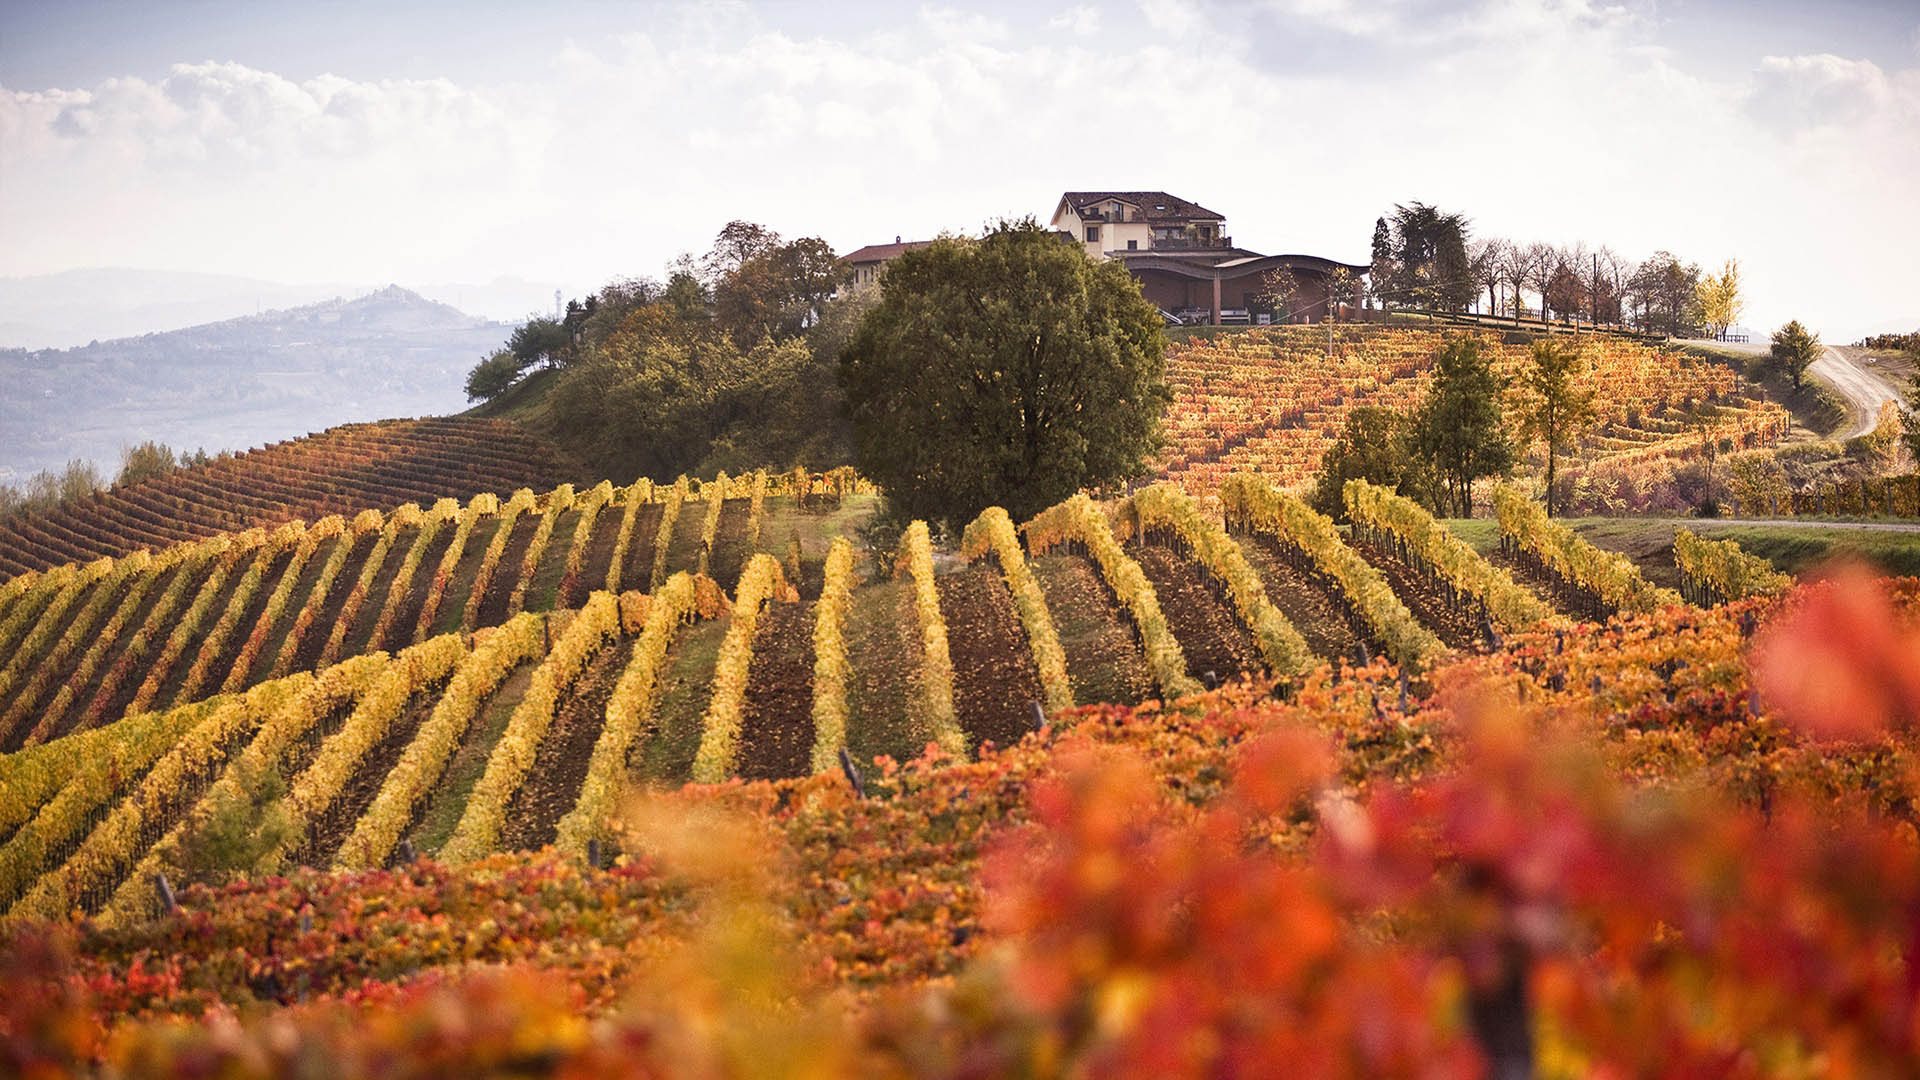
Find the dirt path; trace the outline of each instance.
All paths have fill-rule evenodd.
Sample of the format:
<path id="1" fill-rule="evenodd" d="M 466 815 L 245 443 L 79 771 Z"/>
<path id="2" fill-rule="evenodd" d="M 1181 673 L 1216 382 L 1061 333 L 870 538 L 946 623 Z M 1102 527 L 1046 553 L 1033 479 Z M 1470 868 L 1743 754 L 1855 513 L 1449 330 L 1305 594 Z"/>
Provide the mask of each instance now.
<path id="1" fill-rule="evenodd" d="M 805 603 L 772 603 L 758 624 L 750 666 L 742 727 L 736 757 L 736 773 L 747 780 L 804 776 L 809 772 L 814 735 L 812 716 L 813 608 Z"/>
<path id="2" fill-rule="evenodd" d="M 940 605 L 949 629 L 949 647 L 954 670 L 954 697 L 957 717 L 975 748 L 990 742 L 1003 748 L 1015 744 L 1030 730 L 1032 702 L 1045 700 L 1031 650 L 1001 573 L 981 562 L 963 570 L 938 576 L 936 583 Z"/>
<path id="3" fill-rule="evenodd" d="M 1833 437 L 1841 441 L 1869 433 L 1876 424 L 1882 404 L 1887 401 L 1902 402 L 1902 393 L 1877 373 L 1856 363 L 1839 350 L 1831 346 L 1824 346 L 1821 355 L 1810 366 L 1809 373 L 1829 384 L 1848 402 L 1849 424 Z"/>
<path id="4" fill-rule="evenodd" d="M 1161 607 L 1187 659 L 1190 675 L 1202 681 L 1209 672 L 1223 682 L 1245 674 L 1258 674 L 1263 668 L 1258 648 L 1233 611 L 1219 600 L 1200 578 L 1194 563 L 1165 548 L 1133 543 L 1128 550 L 1152 584 Z"/>

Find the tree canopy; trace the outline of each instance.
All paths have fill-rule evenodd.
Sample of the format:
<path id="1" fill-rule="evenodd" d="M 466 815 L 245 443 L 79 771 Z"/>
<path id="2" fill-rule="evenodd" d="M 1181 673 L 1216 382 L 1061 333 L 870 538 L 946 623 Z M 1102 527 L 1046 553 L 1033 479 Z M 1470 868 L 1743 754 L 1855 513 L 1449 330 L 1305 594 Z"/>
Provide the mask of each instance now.
<path id="1" fill-rule="evenodd" d="M 1000 223 L 979 240 L 944 238 L 890 262 L 878 305 L 867 314 L 841 357 L 840 379 L 846 395 L 858 467 L 882 485 L 897 512 L 961 525 L 988 506 L 999 504 L 1017 519 L 1031 515 L 1085 487 L 1139 476 L 1160 440 L 1160 420 L 1170 397 L 1164 381 L 1162 318 L 1121 263 L 1095 261 L 1029 219 Z"/>
<path id="2" fill-rule="evenodd" d="M 1458 512 L 1461 517 L 1472 517 L 1473 484 L 1482 477 L 1505 475 L 1514 462 L 1514 450 L 1504 431 L 1501 401 L 1507 382 L 1492 370 L 1490 358 L 1482 355 L 1474 337 L 1463 336 L 1450 339 L 1436 355 L 1431 390 L 1413 417 L 1411 439 L 1416 456 L 1430 466 L 1442 489 L 1438 501 L 1443 512 Z"/>
<path id="3" fill-rule="evenodd" d="M 735 220 L 723 228 L 704 257 L 682 256 L 664 284 L 643 277 L 618 281 L 567 305 L 563 319 L 533 318 L 517 330 L 506 347 L 476 365 L 466 381 L 469 398 L 491 400 L 515 385 L 529 367 L 542 361 L 560 370 L 544 407 L 526 417 L 608 474 L 669 480 L 680 473 L 710 474 L 717 469 L 831 467 L 848 461 L 850 448 L 834 369 L 838 350 L 869 298 L 836 295 L 847 280 L 846 269 L 823 239 L 786 240 L 762 226 Z"/>
<path id="4" fill-rule="evenodd" d="M 1577 382 L 1584 365 L 1580 352 L 1545 337 L 1532 345 L 1528 363 L 1520 377 L 1521 386 L 1528 392 L 1523 418 L 1523 431 L 1542 440 L 1546 448 L 1546 510 L 1550 517 L 1556 508 L 1557 459 L 1560 455 L 1571 450 L 1577 436 L 1594 417 L 1594 391 Z"/>
<path id="5" fill-rule="evenodd" d="M 1817 334 L 1812 333 L 1797 320 L 1792 320 L 1771 336 L 1770 361 L 1777 371 L 1790 379 L 1796 392 L 1801 389 L 1806 371 L 1821 353 L 1822 347 Z"/>
<path id="6" fill-rule="evenodd" d="M 1465 310 L 1479 290 L 1476 275 L 1467 251 L 1470 224 L 1463 214 L 1444 212 L 1433 206 L 1416 201 L 1395 206 L 1390 219 L 1382 218 L 1376 224 L 1373 242 L 1373 288 L 1388 304 L 1405 303 L 1436 310 Z"/>
<path id="7" fill-rule="evenodd" d="M 1316 509 L 1342 524 L 1349 520 L 1343 495 L 1347 480 L 1358 479 L 1396 489 L 1398 493 L 1430 507 L 1433 503 L 1431 484 L 1420 463 L 1411 456 L 1411 428 L 1408 416 L 1391 408 L 1379 406 L 1357 406 L 1348 413 L 1343 432 L 1323 454 L 1310 502 Z"/>
<path id="8" fill-rule="evenodd" d="M 1729 259 L 1719 275 L 1708 274 L 1701 279 L 1696 288 L 1696 302 L 1702 321 L 1710 333 L 1716 337 L 1723 336 L 1738 319 L 1745 305 L 1740 293 L 1738 262 Z"/>

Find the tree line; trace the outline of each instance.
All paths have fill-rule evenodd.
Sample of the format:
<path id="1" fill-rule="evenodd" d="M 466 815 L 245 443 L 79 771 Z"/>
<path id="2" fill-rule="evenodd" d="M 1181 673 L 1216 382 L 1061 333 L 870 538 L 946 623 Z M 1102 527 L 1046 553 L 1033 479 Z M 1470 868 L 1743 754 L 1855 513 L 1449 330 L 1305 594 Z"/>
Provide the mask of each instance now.
<path id="1" fill-rule="evenodd" d="M 835 374 L 838 353 L 872 299 L 871 290 L 847 290 L 851 274 L 825 241 L 815 237 L 788 240 L 762 225 L 737 220 L 722 227 L 707 253 L 681 255 L 661 279 L 639 277 L 612 282 L 592 295 L 570 301 L 559 318 L 534 318 L 515 330 L 505 347 L 479 362 L 466 380 L 469 400 L 495 402 L 536 380 L 551 383 L 538 408 L 521 417 L 609 475 L 671 477 L 759 467 L 830 467 L 850 460 L 850 439 Z"/>
<path id="2" fill-rule="evenodd" d="M 1385 309 L 1404 308 L 1615 325 L 1673 336 L 1722 335 L 1737 321 L 1743 308 L 1737 260 L 1728 260 L 1717 274 L 1662 250 L 1636 262 L 1606 246 L 1562 245 L 1475 236 L 1468 217 L 1416 201 L 1398 205 L 1376 220 L 1372 238 L 1368 298 Z"/>
<path id="3" fill-rule="evenodd" d="M 1436 353 L 1431 386 L 1419 405 L 1407 413 L 1383 406 L 1361 406 L 1350 411 L 1343 433 L 1325 453 L 1311 503 L 1337 520 L 1346 520 L 1343 490 L 1347 480 L 1356 478 L 1391 487 L 1441 516 L 1472 517 L 1476 484 L 1485 478 L 1509 476 L 1530 440 L 1537 438 L 1545 448 L 1544 478 L 1548 514 L 1559 509 L 1559 462 L 1595 420 L 1594 390 L 1583 382 L 1587 361 L 1576 347 L 1549 337 L 1534 342 L 1520 374 L 1512 379 L 1499 375 L 1472 335 L 1449 338 Z M 1508 389 L 1519 389 L 1511 409 L 1518 415 L 1509 417 Z"/>
<path id="4" fill-rule="evenodd" d="M 0 484 L 0 518 L 16 513 L 43 512 L 67 502 L 83 499 L 110 486 L 94 462 L 73 458 L 60 471 L 40 470 L 19 485 Z M 121 468 L 110 485 L 116 487 L 140 482 L 178 469 L 203 465 L 230 454 L 209 455 L 204 449 L 188 452 L 177 452 L 165 444 L 150 440 L 123 450 Z"/>
<path id="5" fill-rule="evenodd" d="M 888 513 L 958 527 L 991 504 L 1026 517 L 1080 489 L 1144 475 L 1168 400 L 1160 316 L 1121 263 L 1095 260 L 1030 219 L 997 223 L 978 237 L 946 236 L 892 260 L 880 284 L 850 289 L 850 270 L 817 237 L 788 241 L 759 225 L 736 220 L 720 231 L 709 253 L 677 259 L 665 281 L 628 279 L 568 305 L 560 319 L 531 319 L 468 377 L 468 396 L 509 406 L 523 386 L 527 403 L 520 415 L 608 475 L 653 477 L 853 463 L 886 490 Z"/>

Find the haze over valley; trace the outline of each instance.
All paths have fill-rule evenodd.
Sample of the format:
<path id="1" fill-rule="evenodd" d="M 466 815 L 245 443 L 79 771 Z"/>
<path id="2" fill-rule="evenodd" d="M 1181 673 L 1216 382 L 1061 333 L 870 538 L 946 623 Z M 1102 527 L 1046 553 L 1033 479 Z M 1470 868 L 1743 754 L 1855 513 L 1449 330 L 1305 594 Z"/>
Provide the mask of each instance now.
<path id="1" fill-rule="evenodd" d="M 184 328 L 60 349 L 0 349 L 0 483 L 13 483 L 76 458 L 90 460 L 110 474 L 126 447 L 153 439 L 180 450 L 237 451 L 351 421 L 448 413 L 464 409 L 463 379 L 475 360 L 503 344 L 513 326 L 469 315 L 394 285 L 354 299 L 331 299 Z M 171 310 L 190 310 L 192 301 L 176 301 Z"/>

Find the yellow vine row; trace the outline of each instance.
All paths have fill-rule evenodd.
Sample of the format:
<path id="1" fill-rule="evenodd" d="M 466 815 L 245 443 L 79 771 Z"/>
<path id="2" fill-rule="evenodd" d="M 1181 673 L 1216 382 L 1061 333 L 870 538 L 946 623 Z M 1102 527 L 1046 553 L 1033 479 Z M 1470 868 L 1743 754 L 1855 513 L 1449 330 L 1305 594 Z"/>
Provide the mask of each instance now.
<path id="1" fill-rule="evenodd" d="M 1603 551 L 1577 536 L 1570 528 L 1549 518 L 1542 507 L 1508 484 L 1502 484 L 1495 488 L 1494 501 L 1502 537 L 1537 559 L 1563 579 L 1593 594 L 1605 608 L 1618 611 L 1653 612 L 1664 606 L 1684 604 L 1683 598 L 1673 591 L 1648 583 L 1626 556 Z"/>
<path id="2" fill-rule="evenodd" d="M 687 481 L 683 475 L 668 489 L 659 526 L 656 531 L 649 585 L 650 590 L 658 589 L 665 583 L 667 560 L 677 518 L 687 494 Z"/>
<path id="3" fill-rule="evenodd" d="M 9 610 L 5 622 L 0 624 L 0 654 L 10 653 L 23 635 L 30 631 L 39 615 L 81 576 L 81 568 L 73 563 L 53 568 L 31 579 L 31 587 L 24 590 Z"/>
<path id="4" fill-rule="evenodd" d="M 1690 600 L 1705 605 L 1714 605 L 1754 595 L 1773 596 L 1792 587 L 1794 578 L 1779 572 L 1768 562 L 1743 551 L 1734 540 L 1714 541 L 1706 540 L 1681 527 L 1675 531 L 1674 556 Z"/>
<path id="5" fill-rule="evenodd" d="M 24 740 L 26 745 L 41 744 L 54 736 L 53 728 L 72 707 L 82 687 L 91 686 L 148 596 L 169 573 L 179 569 L 199 552 L 194 545 L 177 545 L 165 550 L 151 561 L 149 571 L 137 577 L 106 626 L 91 637 L 87 651 L 71 676 L 62 681 L 53 698 L 40 710 L 40 718 Z"/>
<path id="6" fill-rule="evenodd" d="M 266 579 L 276 561 L 302 542 L 307 531 L 304 521 L 294 521 L 273 530 L 233 592 L 215 625 L 201 641 L 197 655 L 173 701 L 181 704 L 198 697 L 228 641 L 237 629 L 252 599 Z"/>
<path id="7" fill-rule="evenodd" d="M 709 704 L 703 719 L 701 740 L 692 765 L 691 778 L 695 783 L 717 783 L 732 775 L 743 716 L 754 636 L 762 608 L 771 601 L 798 602 L 797 594 L 788 586 L 778 560 L 766 554 L 755 554 L 742 573 L 734 599 L 728 627 L 717 658 Z"/>
<path id="8" fill-rule="evenodd" d="M 851 672 L 846 650 L 845 622 L 855 581 L 853 548 L 845 537 L 835 536 L 825 561 L 823 590 L 815 606 L 812 718 L 815 732 L 810 765 L 814 773 L 828 772 L 838 767 L 838 752 L 844 747 L 849 716 L 847 685 Z"/>
<path id="9" fill-rule="evenodd" d="M 445 680 L 468 652 L 462 634 L 448 634 L 428 640 L 393 656 L 358 702 L 345 724 L 322 744 L 316 757 L 293 782 L 286 795 L 263 818 L 281 841 L 260 856 L 253 869 L 257 875 L 281 872 L 291 857 L 311 839 L 315 823 L 340 796 L 369 751 L 385 737 L 416 695 Z"/>
<path id="10" fill-rule="evenodd" d="M 544 616 L 523 612 L 500 627 L 477 634 L 476 646 L 459 665 L 430 715 L 411 741 L 336 856 L 333 865 L 345 869 L 372 869 L 384 864 L 422 803 L 428 798 L 483 703 L 518 666 L 541 656 L 547 644 Z"/>
<path id="11" fill-rule="evenodd" d="M 604 722 L 591 755 L 587 772 L 573 807 L 558 825 L 555 845 L 565 850 L 585 851 L 590 840 L 608 836 L 617 797 L 625 785 L 629 761 L 635 745 L 651 725 L 660 670 L 666 654 L 681 627 L 697 616 L 695 580 L 683 571 L 674 575 L 652 595 L 632 655 L 615 684 L 604 713 Z"/>
<path id="12" fill-rule="evenodd" d="M 521 561 L 515 585 L 510 596 L 507 611 L 508 617 L 518 614 L 525 605 L 527 593 L 534 581 L 547 545 L 561 515 L 573 505 L 575 499 L 573 485 L 563 484 L 551 492 L 539 524 Z"/>
<path id="13" fill-rule="evenodd" d="M 1298 677 L 1317 665 L 1316 657 L 1294 626 L 1273 606 L 1258 575 L 1234 540 L 1203 514 L 1189 494 L 1170 484 L 1159 484 L 1136 493 L 1131 502 L 1141 530 L 1166 529 L 1176 533 L 1207 571 L 1225 584 L 1241 622 L 1250 631 L 1270 672 L 1281 677 Z"/>
<path id="14" fill-rule="evenodd" d="M 463 612 L 462 629 L 471 631 L 477 628 L 481 608 L 510 537 L 520 516 L 536 506 L 535 497 L 531 490 L 522 488 L 514 492 L 501 509 L 498 524 L 480 563 Z"/>
<path id="15" fill-rule="evenodd" d="M 358 620 L 358 616 L 401 530 L 422 526 L 424 515 L 417 503 L 406 503 L 388 515 L 379 537 L 363 562 L 360 573 L 343 603 L 322 652 L 318 667 L 329 667 L 339 659 L 347 637 Z"/>
<path id="16" fill-rule="evenodd" d="M 307 565 L 322 543 L 342 540 L 345 530 L 345 521 L 336 514 L 322 519 L 306 532 L 300 541 L 242 648 L 221 687 L 222 692 L 236 692 L 245 687 L 252 668 L 273 630 L 278 624 Z"/>
<path id="17" fill-rule="evenodd" d="M 194 548 L 144 621 L 136 630 L 91 699 L 76 726 L 81 730 L 97 728 L 120 718 L 106 716 L 121 688 L 143 668 L 156 638 L 171 622 L 174 612 L 185 602 L 202 570 L 224 557 L 233 544 L 233 537 L 223 534 L 206 544 Z M 128 708 L 124 714 L 129 715 L 145 710 Z"/>
<path id="18" fill-rule="evenodd" d="M 256 529 L 234 535 L 232 545 L 219 553 L 212 573 L 208 576 L 186 612 L 174 626 L 159 655 L 151 666 L 128 708 L 128 713 L 146 711 L 160 692 L 167 676 L 189 645 L 200 634 L 201 624 L 224 588 L 225 583 L 241 559 L 257 553 L 268 539 L 264 530 Z"/>
<path id="19" fill-rule="evenodd" d="M 0 584 L 0 624 L 4 624 L 14 619 L 14 605 L 38 584 L 43 575 L 42 571 L 28 571 Z"/>
<path id="20" fill-rule="evenodd" d="M 54 632 L 60 628 L 64 614 L 92 593 L 106 594 L 108 583 L 117 586 L 124 574 L 116 574 L 116 560 L 104 558 L 89 563 L 52 597 L 51 601 L 16 647 L 5 653 L 9 660 L 0 671 L 0 699 L 4 699 L 15 686 L 23 674 L 52 642 Z M 83 611 L 93 604 L 89 603 L 82 606 Z"/>
<path id="21" fill-rule="evenodd" d="M 445 526 L 460 517 L 461 509 L 456 499 L 444 498 L 435 503 L 427 512 L 395 575 L 390 582 L 366 646 L 369 651 L 398 649 L 407 642 L 395 639 L 396 631 L 405 632 L 412 628 L 397 628 L 393 625 L 412 590 L 412 583 L 420 565 Z"/>
<path id="22" fill-rule="evenodd" d="M 555 607 L 570 606 L 572 598 L 581 583 L 594 525 L 600 513 L 613 499 L 614 491 L 609 481 L 601 480 L 579 504 L 580 512 L 576 520 L 564 567 L 562 578 L 556 593 Z"/>
<path id="23" fill-rule="evenodd" d="M 481 493 L 470 499 L 457 518 L 455 533 L 434 571 L 421 605 L 409 642 L 421 641 L 430 637 L 447 589 L 480 520 L 498 516 L 501 504 L 497 494 Z"/>
<path id="24" fill-rule="evenodd" d="M 711 556 L 719 522 L 726 500 L 729 483 L 727 473 L 723 470 L 718 473 L 715 481 L 702 487 L 702 495 L 706 502 L 706 510 L 701 529 L 696 575 L 706 577 L 709 573 Z"/>
<path id="25" fill-rule="evenodd" d="M 1228 528 L 1273 534 L 1304 551 L 1317 569 L 1335 582 L 1395 664 L 1417 671 L 1447 651 L 1444 645 L 1413 616 L 1382 575 L 1342 541 L 1332 520 L 1314 511 L 1296 496 L 1275 490 L 1263 477 L 1237 472 L 1224 481 L 1220 493 Z"/>
<path id="26" fill-rule="evenodd" d="M 0 852 L 0 909 L 14 902 L 25 887 L 50 868 L 44 865 L 49 853 L 75 836 L 90 818 L 202 721 L 221 699 L 215 698 L 163 712 L 145 713 L 89 735 L 112 731 L 112 738 L 87 740 L 80 745 L 59 744 L 68 753 L 39 755 L 30 767 L 18 771 L 0 790 L 0 822 L 20 825 Z"/>
<path id="27" fill-rule="evenodd" d="M 290 673 L 302 643 L 322 610 L 335 582 L 355 547 L 367 534 L 381 532 L 385 523 L 385 516 L 376 510 L 368 510 L 356 515 L 338 544 L 330 554 L 287 634 L 269 673 L 269 678 L 278 678 Z"/>
<path id="28" fill-rule="evenodd" d="M 62 866 L 45 872 L 23 898 L 9 910 L 9 917 L 63 918 L 93 890 L 103 886 L 138 856 L 143 834 L 192 797 L 199 784 L 224 758 L 228 747 L 313 677 L 303 674 L 257 686 L 241 696 L 215 698 L 216 706 L 157 762 L 129 796 L 121 799 Z"/>
<path id="29" fill-rule="evenodd" d="M 192 870 L 184 853 L 186 840 L 217 822 L 251 815 L 260 792 L 282 768 L 285 757 L 296 743 L 329 715 L 363 697 L 386 670 L 390 661 L 384 654 L 375 653 L 356 657 L 312 676 L 297 676 L 292 695 L 266 718 L 243 750 L 228 760 L 210 786 L 170 830 L 144 853 L 124 882 L 109 899 L 96 920 L 105 925 L 124 925 L 148 916 L 157 905 L 152 883 L 156 873 L 166 872 L 175 883 L 186 883 Z M 211 870 L 242 870 L 246 867 L 207 867 Z"/>
<path id="30" fill-rule="evenodd" d="M 146 551 L 140 551 L 119 560 L 91 590 L 84 605 L 44 657 L 40 654 L 46 642 L 35 643 L 30 636 L 0 673 L 0 700 L 4 700 L 22 678 L 26 679 L 0 716 L 0 737 L 8 737 L 23 722 L 55 676 L 61 673 L 75 653 L 99 640 L 95 632 L 110 605 L 117 599 L 141 594 L 154 577 L 154 560 Z M 42 619 L 34 633 L 50 637 L 56 619 Z"/>
<path id="31" fill-rule="evenodd" d="M 953 702 L 954 680 L 946 623 L 940 608 L 927 523 L 917 520 L 910 524 L 903 538 L 896 569 L 910 574 L 914 588 L 914 604 L 920 639 L 920 665 L 910 702 L 910 720 L 918 734 L 927 738 L 955 757 L 964 757 L 969 749 L 967 738 L 959 724 Z"/>
<path id="32" fill-rule="evenodd" d="M 1357 527 L 1388 533 L 1397 539 L 1407 554 L 1437 571 L 1455 590 L 1480 602 L 1494 622 L 1508 631 L 1523 631 L 1554 615 L 1550 608 L 1498 566 L 1493 565 L 1439 522 L 1421 505 L 1384 487 L 1357 478 L 1346 482 L 1342 494 L 1349 516 Z"/>
<path id="33" fill-rule="evenodd" d="M 1163 695 L 1170 699 L 1198 692 L 1202 687 L 1187 674 L 1187 661 L 1159 606 L 1156 595 L 1143 570 L 1122 550 L 1104 513 L 1083 493 L 1042 512 L 1024 526 L 1029 550 L 1036 558 L 1061 544 L 1074 543 L 1085 548 L 1104 579 L 1125 608 L 1139 634 L 1149 667 Z"/>
<path id="34" fill-rule="evenodd" d="M 1028 566 L 1016 530 L 1004 508 L 989 507 L 967 526 L 962 535 L 961 556 L 970 563 L 992 555 L 999 568 L 1013 597 L 1038 673 L 1049 713 L 1075 705 L 1065 658 L 1043 591 Z"/>
<path id="35" fill-rule="evenodd" d="M 652 483 L 643 477 L 634 482 L 624 493 L 624 506 L 621 523 L 609 565 L 605 586 L 606 591 L 617 593 L 621 591 L 625 563 L 630 546 L 640 507 L 650 502 L 652 494 Z"/>
<path id="36" fill-rule="evenodd" d="M 535 670 L 525 696 L 515 708 L 502 735 L 492 751 L 486 769 L 470 793 L 461 818 L 439 855 L 445 861 L 468 861 L 490 853 L 497 847 L 508 803 L 532 768 L 540 743 L 551 726 L 562 695 L 572 686 L 599 650 L 618 637 L 621 628 L 617 601 L 611 593 L 595 592 L 562 630 L 544 662 Z"/>

